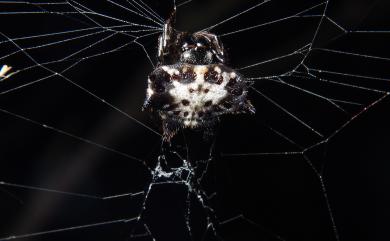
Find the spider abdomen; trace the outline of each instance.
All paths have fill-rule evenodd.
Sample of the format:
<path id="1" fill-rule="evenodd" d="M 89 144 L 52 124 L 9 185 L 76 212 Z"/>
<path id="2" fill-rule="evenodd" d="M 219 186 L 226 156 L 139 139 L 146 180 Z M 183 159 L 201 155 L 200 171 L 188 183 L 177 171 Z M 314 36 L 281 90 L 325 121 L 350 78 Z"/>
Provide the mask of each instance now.
<path id="1" fill-rule="evenodd" d="M 159 117 L 165 122 L 175 122 L 175 126 L 186 128 L 194 128 L 211 125 L 217 120 L 219 115 L 231 113 L 254 112 L 254 109 L 247 99 L 247 85 L 245 81 L 236 71 L 221 64 L 199 65 L 195 65 L 183 63 L 172 65 L 162 65 L 158 67 L 149 75 L 148 82 L 147 97 L 144 106 L 154 112 L 158 112 Z"/>

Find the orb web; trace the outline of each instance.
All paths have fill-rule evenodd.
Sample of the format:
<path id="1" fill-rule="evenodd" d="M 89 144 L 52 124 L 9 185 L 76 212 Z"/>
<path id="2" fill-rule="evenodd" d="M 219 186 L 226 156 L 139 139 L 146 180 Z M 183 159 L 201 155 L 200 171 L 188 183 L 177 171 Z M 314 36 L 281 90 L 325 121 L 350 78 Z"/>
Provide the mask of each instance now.
<path id="1" fill-rule="evenodd" d="M 389 82 L 388 64 L 390 59 L 387 46 L 390 31 L 386 25 L 387 2 L 343 1 L 223 1 L 188 1 L 169 3 L 130 0 L 86 1 L 0 1 L 1 30 L 0 35 L 0 96 L 1 128 L 0 209 L 2 214 L 0 240 L 180 240 L 368 240 L 383 233 L 367 221 L 384 214 L 384 206 L 378 205 L 379 212 L 370 213 L 370 207 L 380 195 L 371 179 L 385 176 L 380 168 L 386 170 L 381 154 L 386 150 L 386 110 L 388 106 Z M 251 83 L 250 97 L 258 112 L 253 116 L 232 116 L 221 119 L 213 139 L 203 140 L 195 133 L 179 132 L 170 146 L 161 142 L 161 132 L 157 123 L 141 110 L 146 88 L 147 76 L 155 67 L 157 39 L 166 18 L 176 5 L 178 29 L 192 31 L 206 30 L 218 35 L 227 49 L 230 67 L 238 71 Z"/>

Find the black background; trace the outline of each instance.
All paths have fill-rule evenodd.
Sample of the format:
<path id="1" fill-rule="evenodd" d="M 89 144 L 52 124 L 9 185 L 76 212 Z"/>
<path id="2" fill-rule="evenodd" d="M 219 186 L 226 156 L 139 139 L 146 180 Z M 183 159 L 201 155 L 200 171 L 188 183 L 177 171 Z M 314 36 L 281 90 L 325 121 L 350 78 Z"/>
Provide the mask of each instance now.
<path id="1" fill-rule="evenodd" d="M 251 98 L 257 110 L 256 116 L 236 116 L 224 118 L 217 132 L 217 153 L 209 173 L 210 183 L 217 192 L 217 199 L 213 203 L 220 221 L 235 217 L 242 214 L 259 225 L 240 220 L 221 226 L 221 234 L 227 240 L 276 240 L 272 232 L 288 240 L 336 240 L 320 181 L 310 165 L 300 155 L 275 155 L 225 156 L 221 153 L 251 153 L 297 151 L 296 147 L 270 130 L 268 126 L 280 131 L 301 146 L 307 147 L 321 140 L 256 93 L 252 91 Z M 324 145 L 307 153 L 316 168 L 323 170 L 323 178 L 341 240 L 365 241 L 388 240 L 387 228 L 389 215 L 389 182 L 387 173 L 389 169 L 389 98 L 385 98 L 340 131 Z M 105 196 L 145 190 L 150 182 L 148 170 L 135 161 L 0 112 L 0 181 L 100 196 Z M 54 77 L 28 87 L 0 96 L 0 107 L 32 119 L 140 158 L 152 166 L 156 163 L 160 147 L 160 137 L 59 77 Z M 137 216 L 142 202 L 141 197 L 116 199 L 108 201 L 94 200 L 19 188 L 0 186 L 0 237 L 36 232 Z M 159 127 L 141 108 L 145 94 L 146 77 L 152 68 L 142 49 L 133 45 L 120 51 L 86 61 L 64 74 L 71 79 L 145 124 L 159 131 Z M 304 21 L 295 20 L 222 37 L 232 67 L 237 68 L 289 53 L 311 41 L 319 19 Z M 331 106 L 301 92 L 267 81 L 257 81 L 254 87 L 269 96 L 327 136 L 335 131 L 352 116 L 360 111 L 358 107 L 344 105 L 351 115 L 341 114 Z M 388 30 L 390 21 L 387 13 L 390 6 L 384 1 L 330 1 L 327 15 L 348 30 Z M 253 1 L 196 1 L 178 9 L 177 29 L 195 31 L 214 24 L 254 5 Z M 386 57 L 390 55 L 388 46 L 389 34 L 344 34 L 325 20 L 314 46 Z M 307 64 L 315 68 L 380 77 L 389 76 L 389 62 L 384 60 L 373 61 L 355 56 L 345 56 L 313 51 L 307 60 Z M 2 15 L 1 20 L 1 31 L 11 37 L 72 29 L 85 26 L 72 18 L 57 16 Z M 269 7 L 261 7 L 214 29 L 217 35 L 287 16 L 314 5 L 313 1 L 272 1 Z M 134 227 L 134 221 L 39 236 L 27 240 L 127 240 Z M 153 198 L 159 206 L 152 209 L 161 229 L 170 230 L 182 220 L 176 220 L 175 207 L 183 206 L 176 189 L 161 189 Z M 291 78 L 290 82 L 327 96 L 360 102 L 365 106 L 381 96 L 350 88 L 304 81 Z M 90 39 L 29 51 L 34 58 L 41 62 L 77 51 L 78 47 L 99 40 L 99 35 Z M 274 63 L 244 70 L 243 74 L 248 77 L 280 74 L 289 70 L 301 60 L 298 55 Z M 0 83 L 1 92 L 48 75 L 45 71 L 33 69 Z M 386 90 L 389 82 L 324 75 L 340 82 Z M 123 19 L 141 21 L 114 8 L 107 8 L 104 2 L 85 1 L 92 8 Z M 118 36 L 90 50 L 93 55 L 129 40 L 128 36 Z M 0 60 L 15 67 L 33 65 L 22 53 Z M 170 4 L 164 1 L 149 3 L 163 16 L 168 16 Z M 142 40 L 154 61 L 157 35 Z M 18 49 L 11 44 L 1 44 L 1 57 Z M 22 11 L 24 7 L 7 4 L 0 12 L 17 10 Z M 16 42 L 22 46 L 42 44 L 31 40 Z M 54 69 L 67 67 L 66 63 L 49 66 Z M 171 240 L 176 240 L 180 230 L 173 230 Z M 55 41 L 55 37 L 48 37 L 47 42 Z"/>

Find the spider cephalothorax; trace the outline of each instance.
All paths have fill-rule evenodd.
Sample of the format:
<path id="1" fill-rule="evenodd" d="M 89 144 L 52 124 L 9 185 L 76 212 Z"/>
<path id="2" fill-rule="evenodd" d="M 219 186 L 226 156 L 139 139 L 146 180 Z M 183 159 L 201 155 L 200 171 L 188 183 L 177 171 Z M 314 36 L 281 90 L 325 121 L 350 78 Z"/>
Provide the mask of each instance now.
<path id="1" fill-rule="evenodd" d="M 194 33 L 182 32 L 175 30 L 172 25 L 172 17 L 164 25 L 162 34 L 159 38 L 158 58 L 159 62 L 154 71 L 149 75 L 147 93 L 144 108 L 158 115 L 163 124 L 164 138 L 169 141 L 180 128 L 212 128 L 220 116 L 224 114 L 254 113 L 255 109 L 247 99 L 248 85 L 244 78 L 236 71 L 225 65 L 225 56 L 223 47 L 216 35 L 203 31 Z"/>

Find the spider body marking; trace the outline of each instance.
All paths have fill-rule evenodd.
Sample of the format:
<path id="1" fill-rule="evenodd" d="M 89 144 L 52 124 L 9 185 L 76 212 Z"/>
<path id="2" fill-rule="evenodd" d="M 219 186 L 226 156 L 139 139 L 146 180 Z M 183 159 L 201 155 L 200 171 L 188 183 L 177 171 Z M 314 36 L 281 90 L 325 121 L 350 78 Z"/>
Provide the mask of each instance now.
<path id="1" fill-rule="evenodd" d="M 223 46 L 215 34 L 203 31 L 192 33 L 176 31 L 172 26 L 173 16 L 164 25 L 163 32 L 159 38 L 158 59 L 158 65 L 149 76 L 146 98 L 143 108 L 157 115 L 162 122 L 164 140 L 169 141 L 180 128 L 203 129 L 211 129 L 218 121 L 220 116 L 226 114 L 255 113 L 255 109 L 247 98 L 248 84 L 244 77 L 225 64 L 226 60 Z"/>

